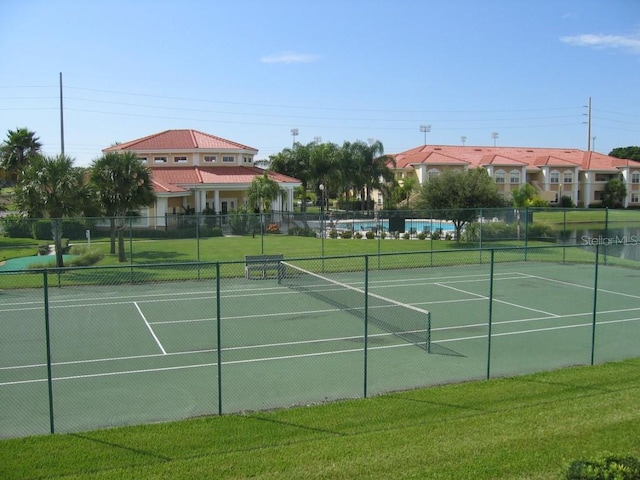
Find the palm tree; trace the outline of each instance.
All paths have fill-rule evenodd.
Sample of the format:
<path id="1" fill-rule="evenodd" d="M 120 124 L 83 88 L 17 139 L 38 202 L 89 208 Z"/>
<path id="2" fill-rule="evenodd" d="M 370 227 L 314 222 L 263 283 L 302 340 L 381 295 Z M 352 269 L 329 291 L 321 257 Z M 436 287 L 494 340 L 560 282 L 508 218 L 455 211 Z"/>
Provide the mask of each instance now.
<path id="1" fill-rule="evenodd" d="M 126 258 L 124 242 L 124 230 L 126 217 L 140 208 L 152 205 L 155 200 L 150 172 L 141 162 L 133 152 L 110 152 L 93 161 L 91 168 L 90 182 L 105 213 L 110 218 L 111 238 L 111 253 L 115 254 L 115 244 L 116 232 L 118 239 L 118 256 L 119 262 L 126 262 Z"/>
<path id="2" fill-rule="evenodd" d="M 270 157 L 269 162 L 269 170 L 291 176 L 301 181 L 302 186 L 301 197 L 303 200 L 301 209 L 305 210 L 306 206 L 304 201 L 306 198 L 306 193 L 309 187 L 313 182 L 310 165 L 311 161 L 311 151 L 314 145 L 313 143 L 303 145 L 297 142 L 293 148 L 286 148 L 281 152 Z"/>
<path id="3" fill-rule="evenodd" d="M 16 186 L 15 193 L 16 205 L 32 217 L 47 215 L 51 218 L 52 226 L 52 234 L 55 247 L 56 259 L 56 267 L 63 267 L 63 255 L 61 243 L 62 233 L 62 221 L 63 217 L 74 215 L 82 211 L 84 205 L 88 204 L 88 194 L 83 182 L 83 169 L 73 167 L 73 159 L 64 155 L 53 157 L 38 156 L 32 157 L 20 175 L 20 181 Z"/>
<path id="4" fill-rule="evenodd" d="M 15 132 L 9 129 L 6 140 L 0 145 L 0 163 L 4 176 L 15 182 L 20 174 L 21 170 L 25 167 L 28 161 L 40 153 L 42 145 L 35 133 L 30 131 L 26 128 L 16 128 Z"/>
<path id="5" fill-rule="evenodd" d="M 369 144 L 359 141 L 351 145 L 354 152 L 354 158 L 358 165 L 357 187 L 361 192 L 361 196 L 365 202 L 368 211 L 371 199 L 371 193 L 373 189 L 379 189 L 386 182 L 390 182 L 395 178 L 388 164 L 395 165 L 395 160 L 392 156 L 384 155 L 384 149 L 383 144 L 379 141 L 374 141 Z"/>
<path id="6" fill-rule="evenodd" d="M 267 171 L 262 176 L 254 178 L 247 192 L 247 196 L 249 204 L 253 209 L 262 212 L 270 210 L 271 204 L 280 195 L 284 193 L 277 182 L 269 177 Z"/>

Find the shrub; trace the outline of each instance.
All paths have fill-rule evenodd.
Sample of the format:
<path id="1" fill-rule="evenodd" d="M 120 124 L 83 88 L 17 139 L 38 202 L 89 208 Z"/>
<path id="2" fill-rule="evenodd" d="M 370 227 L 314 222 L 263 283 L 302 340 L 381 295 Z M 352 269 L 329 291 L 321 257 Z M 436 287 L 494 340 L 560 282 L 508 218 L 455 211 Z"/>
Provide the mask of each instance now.
<path id="1" fill-rule="evenodd" d="M 331 231 L 330 229 L 329 236 L 330 238 L 335 239 L 338 237 L 338 233 L 337 230 L 333 229 Z"/>
<path id="2" fill-rule="evenodd" d="M 230 215 L 229 216 L 229 224 L 231 227 L 232 233 L 236 235 L 242 235 L 248 233 L 251 229 L 255 227 L 255 219 L 254 215 L 250 217 L 248 213 L 244 210 L 240 210 Z M 250 221 L 253 219 L 254 221 Z"/>
<path id="3" fill-rule="evenodd" d="M 351 239 L 353 235 L 351 231 L 349 230 L 344 230 L 341 234 L 341 238 L 346 239 Z"/>
<path id="4" fill-rule="evenodd" d="M 41 244 L 37 246 L 38 255 L 48 255 L 49 253 L 50 248 L 49 244 Z"/>
<path id="5" fill-rule="evenodd" d="M 288 229 L 288 235 L 294 236 L 311 237 L 316 237 L 316 232 L 312 229 L 308 227 L 303 227 L 293 226 Z M 331 237 L 334 238 L 336 237 Z"/>
<path id="6" fill-rule="evenodd" d="M 90 248 L 85 245 L 79 245 L 71 247 L 70 252 L 73 255 L 77 255 L 77 257 L 69 260 L 65 261 L 65 266 L 91 266 L 97 263 L 103 257 L 103 253 L 99 250 L 94 248 Z"/>
<path id="7" fill-rule="evenodd" d="M 371 231 L 367 231 L 365 234 L 366 238 L 369 239 L 373 239 L 375 238 L 375 234 Z"/>
<path id="8" fill-rule="evenodd" d="M 31 229 L 27 218 L 17 214 L 10 214 L 0 220 L 4 234 L 4 236 L 12 238 L 32 238 Z"/>
<path id="9" fill-rule="evenodd" d="M 387 233 L 383 231 L 380 235 L 381 239 L 385 239 L 387 237 Z"/>
<path id="10" fill-rule="evenodd" d="M 418 235 L 418 239 L 423 240 L 425 240 L 427 235 L 423 232 L 420 232 Z"/>
<path id="11" fill-rule="evenodd" d="M 267 227 L 266 232 L 271 234 L 275 234 L 280 233 L 280 228 L 279 224 L 275 223 L 270 223 Z"/>
<path id="12" fill-rule="evenodd" d="M 568 480 L 603 480 L 607 479 L 624 480 L 636 480 L 640 478 L 640 460 L 630 456 L 626 457 L 609 456 L 593 461 L 578 460 L 572 463 L 568 470 L 565 478 Z"/>
<path id="13" fill-rule="evenodd" d="M 440 231 L 434 231 L 431 236 L 432 239 L 435 240 L 439 240 L 441 238 L 441 234 Z"/>
<path id="14" fill-rule="evenodd" d="M 363 236 L 362 233 L 358 232 L 355 233 L 355 238 L 358 239 L 362 239 Z"/>
<path id="15" fill-rule="evenodd" d="M 409 232 L 405 232 L 403 235 L 403 238 L 406 240 L 410 239 L 410 234 Z"/>

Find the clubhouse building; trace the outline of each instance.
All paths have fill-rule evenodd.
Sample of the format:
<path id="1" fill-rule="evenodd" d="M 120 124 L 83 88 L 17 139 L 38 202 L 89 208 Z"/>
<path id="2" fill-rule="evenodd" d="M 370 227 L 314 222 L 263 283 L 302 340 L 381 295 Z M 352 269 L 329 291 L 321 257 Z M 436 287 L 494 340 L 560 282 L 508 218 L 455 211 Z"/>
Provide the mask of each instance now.
<path id="1" fill-rule="evenodd" d="M 247 192 L 253 180 L 264 175 L 266 171 L 253 165 L 258 149 L 198 131 L 187 129 L 165 131 L 112 146 L 103 150 L 104 153 L 131 151 L 150 169 L 156 198 L 155 205 L 141 212 L 140 221 L 149 223 L 138 225 L 142 227 L 165 227 L 175 216 L 188 212 L 226 214 L 248 204 Z M 273 211 L 293 211 L 294 189 L 302 183 L 297 179 L 273 172 L 267 172 L 268 177 L 278 183 L 284 193 L 272 205 Z"/>

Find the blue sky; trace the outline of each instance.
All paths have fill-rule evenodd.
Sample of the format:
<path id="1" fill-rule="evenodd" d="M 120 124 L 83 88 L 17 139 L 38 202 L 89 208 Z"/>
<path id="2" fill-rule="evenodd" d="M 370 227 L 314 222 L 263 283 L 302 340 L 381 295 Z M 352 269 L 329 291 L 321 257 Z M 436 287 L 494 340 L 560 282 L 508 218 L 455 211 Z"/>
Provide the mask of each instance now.
<path id="1" fill-rule="evenodd" d="M 298 128 L 297 142 L 308 143 L 319 137 L 326 142 L 381 140 L 387 153 L 397 153 L 423 144 L 425 137 L 419 125 L 431 125 L 426 143 L 456 145 L 480 145 L 588 148 L 587 105 L 591 96 L 592 148 L 607 154 L 612 148 L 640 144 L 640 1 L 636 0 L 328 0 L 318 1 L 296 0 L 175 1 L 155 0 L 3 0 L 0 21 L 0 138 L 4 139 L 8 130 L 25 126 L 38 134 L 48 155 L 60 153 L 59 72 L 63 77 L 65 151 L 80 165 L 88 165 L 108 146 L 169 129 L 192 128 L 257 148 L 262 159 L 292 145 L 291 129 Z"/>

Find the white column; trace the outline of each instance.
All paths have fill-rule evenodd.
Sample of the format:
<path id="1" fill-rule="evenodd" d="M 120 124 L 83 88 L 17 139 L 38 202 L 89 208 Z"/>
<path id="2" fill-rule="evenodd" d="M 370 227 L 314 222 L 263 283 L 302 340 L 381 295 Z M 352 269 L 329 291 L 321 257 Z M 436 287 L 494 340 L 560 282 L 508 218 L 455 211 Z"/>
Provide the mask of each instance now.
<path id="1" fill-rule="evenodd" d="M 220 190 L 216 189 L 214 191 L 214 207 L 213 207 L 217 215 L 218 214 L 219 214 L 221 210 L 220 203 L 219 191 Z"/>
<path id="2" fill-rule="evenodd" d="M 156 220 L 155 222 L 156 226 L 162 226 L 162 227 L 166 226 L 166 218 L 165 216 L 167 211 L 168 199 L 163 197 L 161 197 L 156 199 L 155 206 L 156 206 L 155 210 Z"/>
<path id="3" fill-rule="evenodd" d="M 589 204 L 591 201 L 591 172 L 585 172 L 585 188 L 584 195 L 582 199 L 585 208 L 588 208 Z"/>

